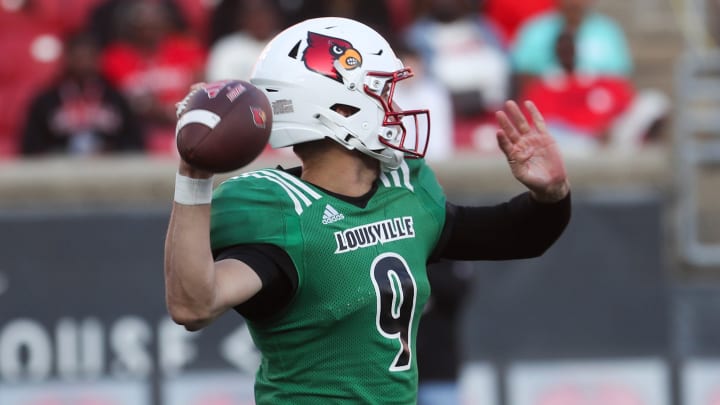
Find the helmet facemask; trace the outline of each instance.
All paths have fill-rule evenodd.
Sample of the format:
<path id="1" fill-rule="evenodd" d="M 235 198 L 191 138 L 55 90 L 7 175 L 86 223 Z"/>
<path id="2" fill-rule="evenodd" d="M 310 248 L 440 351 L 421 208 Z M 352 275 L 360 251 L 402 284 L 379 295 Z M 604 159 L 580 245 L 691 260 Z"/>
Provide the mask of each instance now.
<path id="1" fill-rule="evenodd" d="M 412 70 L 408 67 L 404 67 L 393 72 L 353 70 L 346 70 L 343 66 L 336 62 L 335 67 L 343 81 L 347 90 L 360 92 L 372 99 L 374 105 L 382 116 L 378 121 L 379 125 L 377 131 L 370 136 L 354 133 L 350 130 L 342 135 L 347 137 L 339 142 L 350 148 L 356 149 L 381 161 L 386 169 L 396 168 L 401 162 L 403 158 L 422 158 L 426 154 L 429 139 L 430 123 L 429 111 L 421 109 L 409 110 L 402 110 L 393 100 L 397 83 L 413 76 Z M 353 124 L 341 128 L 352 128 Z"/>
<path id="2" fill-rule="evenodd" d="M 367 72 L 365 77 L 364 90 L 368 95 L 379 102 L 385 113 L 378 139 L 385 145 L 403 153 L 405 158 L 421 158 L 425 156 L 429 140 L 430 122 L 429 111 L 424 109 L 402 110 L 393 100 L 396 86 L 398 82 L 411 78 L 413 74 L 409 66 L 394 72 Z"/>

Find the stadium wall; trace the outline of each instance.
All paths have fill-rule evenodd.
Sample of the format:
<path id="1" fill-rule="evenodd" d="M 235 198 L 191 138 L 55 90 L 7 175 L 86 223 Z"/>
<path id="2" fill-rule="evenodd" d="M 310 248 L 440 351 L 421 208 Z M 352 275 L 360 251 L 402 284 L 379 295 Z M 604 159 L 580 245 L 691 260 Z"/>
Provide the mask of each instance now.
<path id="1" fill-rule="evenodd" d="M 162 250 L 169 211 L 175 162 L 131 156 L 104 160 L 44 160 L 5 162 L 0 167 L 0 405 L 64 403 L 155 405 L 252 404 L 252 377 L 258 358 L 240 317 L 230 313 L 201 333 L 188 333 L 170 321 L 165 311 L 162 275 Z M 715 279 L 698 280 L 686 276 L 674 254 L 672 223 L 668 220 L 674 199 L 669 155 L 665 151 L 649 149 L 633 156 L 603 155 L 567 157 L 576 204 L 571 225 L 558 242 L 541 258 L 521 261 L 463 263 L 475 269 L 472 292 L 462 319 L 463 387 L 468 404 L 515 405 L 671 405 L 717 405 L 720 393 L 720 290 Z M 500 157 L 470 155 L 433 165 L 450 199 L 465 203 L 496 203 L 521 191 Z M 278 157 L 257 161 L 251 168 L 273 165 Z M 287 166 L 294 161 L 278 159 Z"/>

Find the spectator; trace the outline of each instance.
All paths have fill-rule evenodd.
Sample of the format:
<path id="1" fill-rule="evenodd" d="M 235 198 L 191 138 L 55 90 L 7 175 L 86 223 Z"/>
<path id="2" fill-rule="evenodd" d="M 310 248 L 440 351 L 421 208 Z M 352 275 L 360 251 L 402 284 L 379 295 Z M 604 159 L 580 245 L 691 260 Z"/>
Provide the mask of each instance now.
<path id="1" fill-rule="evenodd" d="M 218 40 L 235 32 L 238 27 L 237 11 L 238 7 L 238 0 L 219 0 L 214 6 L 209 16 L 209 25 L 207 29 L 208 34 L 207 39 L 207 47 L 210 48 L 218 42 Z"/>
<path id="2" fill-rule="evenodd" d="M 557 0 L 557 8 L 523 24 L 511 51 L 511 55 L 520 91 L 530 77 L 544 75 L 563 70 L 554 51 L 556 39 L 562 31 L 574 32 L 577 50 L 576 54 L 575 69 L 578 73 L 629 77 L 632 69 L 632 62 L 628 44 L 623 30 L 613 19 L 592 9 L 592 0 Z"/>
<path id="3" fill-rule="evenodd" d="M 481 0 L 483 12 L 493 21 L 498 25 L 508 45 L 514 41 L 517 31 L 522 24 L 533 17 L 542 13 L 548 11 L 554 7 L 556 0 L 528 0 L 518 1 L 496 0 Z"/>
<path id="4" fill-rule="evenodd" d="M 414 0 L 386 0 L 389 21 L 391 29 L 396 33 L 405 31 L 412 21 L 414 16 L 413 4 Z"/>
<path id="5" fill-rule="evenodd" d="M 121 26 L 124 23 L 116 17 L 122 12 L 129 2 L 138 2 L 144 0 L 101 0 L 91 11 L 87 23 L 86 30 L 92 33 L 97 39 L 102 49 L 122 38 L 122 32 L 126 28 Z M 174 0 L 160 0 L 169 14 L 170 24 L 172 30 L 181 32 L 188 28 L 188 23 L 181 9 Z"/>
<path id="6" fill-rule="evenodd" d="M 430 112 L 430 145 L 426 157 L 428 161 L 442 160 L 451 158 L 454 148 L 454 120 L 452 108 L 452 102 L 449 92 L 441 83 L 426 74 L 421 58 L 418 52 L 407 46 L 401 44 L 395 47 L 397 55 L 407 67 L 413 68 L 414 77 L 410 80 L 399 82 L 395 96 L 398 103 L 404 110 L 427 108 Z"/>
<path id="7" fill-rule="evenodd" d="M 431 294 L 424 311 L 417 338 L 419 384 L 418 395 L 418 405 L 461 405 L 461 398 L 459 384 L 459 375 L 462 364 L 459 341 L 460 325 L 460 316 L 464 307 L 465 299 L 471 288 L 472 268 L 459 262 L 441 261 L 428 267 L 428 278 L 431 288 Z"/>
<path id="8" fill-rule="evenodd" d="M 403 34 L 410 45 L 419 51 L 430 75 L 437 79 L 447 87 L 453 98 L 454 111 L 457 115 L 474 116 L 496 110 L 508 95 L 508 87 L 510 72 L 510 65 L 496 28 L 492 22 L 478 16 L 477 10 L 470 8 L 464 0 L 418 0 L 418 17 Z"/>
<path id="9" fill-rule="evenodd" d="M 195 83 L 203 80 L 206 60 L 206 51 L 201 42 L 197 39 L 172 30 L 170 14 L 164 3 L 133 1 L 125 3 L 118 16 L 122 29 L 122 38 L 105 48 L 102 60 L 103 71 L 114 84 L 119 87 L 129 100 L 146 131 L 146 146 L 149 152 L 155 154 L 169 154 L 176 153 L 174 142 L 174 130 L 176 122 L 175 104 L 184 97 L 188 87 Z"/>
<path id="10" fill-rule="evenodd" d="M 220 7 L 216 10 L 224 14 L 230 12 L 234 23 L 233 32 L 219 38 L 210 49 L 206 71 L 206 80 L 211 81 L 226 79 L 237 79 L 248 80 L 255 62 L 269 40 L 283 28 L 282 15 L 280 9 L 274 1 L 262 0 L 230 0 L 223 3 L 232 5 L 232 10 L 225 6 Z"/>
<path id="11" fill-rule="evenodd" d="M 390 9 L 388 5 L 388 0 L 313 0 L 297 0 L 283 3 L 296 4 L 286 9 L 289 19 L 288 23 L 293 24 L 311 18 L 329 16 L 350 18 L 362 22 L 387 37 L 392 37 L 392 28 L 390 16 Z"/>
<path id="12" fill-rule="evenodd" d="M 647 136 L 655 121 L 660 120 L 666 111 L 666 102 L 646 92 L 638 94 L 629 79 L 621 76 L 594 75 L 576 71 L 577 50 L 574 33 L 566 31 L 558 36 L 555 47 L 555 54 L 559 63 L 562 68 L 561 72 L 536 78 L 529 82 L 521 98 L 532 100 L 539 108 L 543 109 L 547 125 L 562 148 L 577 151 L 593 151 L 602 146 L 612 145 L 617 146 L 621 145 L 626 149 L 642 143 L 642 139 Z"/>
<path id="13" fill-rule="evenodd" d="M 77 35 L 67 41 L 63 59 L 63 67 L 57 79 L 48 87 L 42 90 L 33 100 L 28 111 L 22 141 L 21 152 L 26 155 L 55 153 L 70 155 L 89 155 L 142 149 L 142 136 L 136 120 L 123 96 L 106 80 L 101 76 L 99 69 L 99 47 L 92 37 L 85 35 Z"/>
<path id="14" fill-rule="evenodd" d="M 210 27 L 211 23 L 210 19 L 211 15 L 216 7 L 219 0 L 173 0 L 182 18 L 187 23 L 178 31 L 187 33 L 193 35 L 199 39 L 206 45 L 210 34 Z"/>

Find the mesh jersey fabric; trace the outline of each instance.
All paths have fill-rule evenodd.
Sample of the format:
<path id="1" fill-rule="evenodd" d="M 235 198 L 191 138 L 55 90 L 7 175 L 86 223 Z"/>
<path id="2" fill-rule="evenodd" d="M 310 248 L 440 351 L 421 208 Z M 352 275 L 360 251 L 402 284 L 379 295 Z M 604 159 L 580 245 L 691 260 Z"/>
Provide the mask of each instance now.
<path id="1" fill-rule="evenodd" d="M 253 171 L 225 181 L 214 192 L 211 219 L 211 241 L 213 250 L 245 243 L 269 243 L 284 249 L 292 259 L 298 274 L 298 289 L 285 311 L 268 320 L 248 323 L 253 340 L 263 355 L 256 377 L 255 392 L 257 404 L 358 404 L 415 404 L 417 392 L 417 374 L 415 341 L 421 314 L 429 293 L 426 271 L 426 263 L 440 236 L 445 220 L 445 196 L 433 173 L 423 160 L 408 160 L 395 170 L 382 173 L 378 181 L 379 189 L 364 208 L 343 201 L 306 182 L 283 171 L 272 169 Z"/>

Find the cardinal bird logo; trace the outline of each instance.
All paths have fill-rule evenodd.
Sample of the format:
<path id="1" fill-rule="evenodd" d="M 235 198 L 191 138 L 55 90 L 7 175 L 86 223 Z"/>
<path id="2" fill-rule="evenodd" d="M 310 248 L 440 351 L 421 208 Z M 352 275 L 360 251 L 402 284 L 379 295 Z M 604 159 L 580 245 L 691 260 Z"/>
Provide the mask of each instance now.
<path id="1" fill-rule="evenodd" d="M 250 106 L 250 108 L 252 115 L 254 125 L 259 128 L 265 128 L 266 126 L 267 118 L 266 114 L 264 110 L 258 107 Z"/>
<path id="2" fill-rule="evenodd" d="M 341 39 L 323 35 L 318 33 L 308 32 L 308 36 L 307 41 L 308 45 L 303 54 L 303 60 L 307 68 L 312 71 L 316 72 L 340 82 L 342 82 L 342 78 L 333 65 L 336 60 L 347 70 L 352 70 L 362 66 L 362 57 L 350 42 Z"/>

